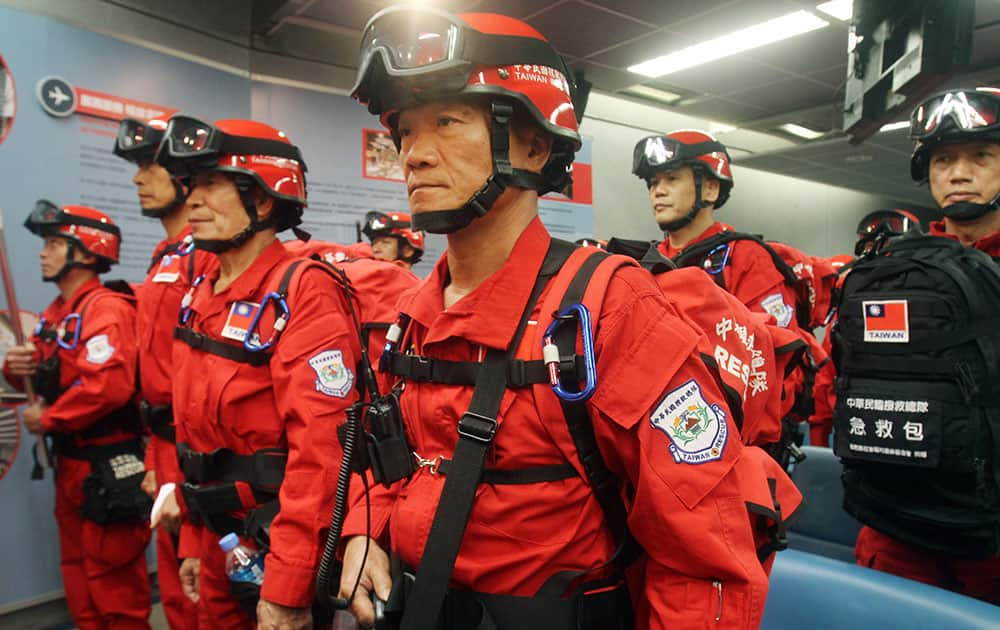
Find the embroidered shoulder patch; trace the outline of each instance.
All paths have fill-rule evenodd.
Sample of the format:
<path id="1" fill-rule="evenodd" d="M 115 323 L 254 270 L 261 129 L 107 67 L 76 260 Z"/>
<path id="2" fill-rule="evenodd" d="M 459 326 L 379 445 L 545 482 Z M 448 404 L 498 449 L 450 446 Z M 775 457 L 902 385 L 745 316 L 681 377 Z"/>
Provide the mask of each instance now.
<path id="1" fill-rule="evenodd" d="M 704 397 L 700 385 L 692 379 L 668 393 L 651 414 L 651 426 L 664 432 L 671 440 L 670 451 L 676 463 L 700 464 L 721 459 L 728 437 L 728 428 L 725 411 L 719 404 L 709 404 Z"/>
<path id="2" fill-rule="evenodd" d="M 318 353 L 307 361 L 316 374 L 315 386 L 316 390 L 332 397 L 345 398 L 352 388 L 354 381 L 354 375 L 350 368 L 344 364 L 342 352 L 338 350 L 329 350 Z"/>
<path id="3" fill-rule="evenodd" d="M 762 309 L 776 318 L 779 327 L 787 327 L 791 322 L 794 315 L 794 307 L 785 303 L 782 293 L 775 293 L 764 298 L 761 302 Z"/>
<path id="4" fill-rule="evenodd" d="M 174 254 L 166 254 L 161 259 L 158 271 L 151 280 L 155 283 L 175 283 L 180 276 L 181 256 Z"/>
<path id="5" fill-rule="evenodd" d="M 106 334 L 102 334 L 93 337 L 86 342 L 86 347 L 87 351 L 86 360 L 91 363 L 96 364 L 104 364 L 110 359 L 114 352 L 115 348 L 110 345 L 109 339 Z"/>

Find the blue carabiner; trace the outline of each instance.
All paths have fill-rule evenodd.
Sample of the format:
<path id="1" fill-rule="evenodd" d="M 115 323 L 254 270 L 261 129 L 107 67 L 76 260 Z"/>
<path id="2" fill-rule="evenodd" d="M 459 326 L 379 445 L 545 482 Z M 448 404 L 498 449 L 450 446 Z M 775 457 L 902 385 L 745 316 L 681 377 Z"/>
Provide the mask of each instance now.
<path id="1" fill-rule="evenodd" d="M 290 318 L 290 310 L 284 296 L 276 292 L 270 292 L 264 297 L 247 330 L 244 340 L 244 346 L 248 351 L 255 352 L 265 351 L 274 345 Z M 252 340 L 257 330 L 262 315 L 267 305 L 273 301 L 276 305 L 278 316 L 275 321 L 272 333 L 267 342 L 261 344 Z"/>
<path id="2" fill-rule="evenodd" d="M 195 248 L 193 237 L 190 235 L 186 235 L 180 246 L 176 251 L 177 255 L 182 257 L 191 254 Z"/>
<path id="3" fill-rule="evenodd" d="M 44 317 L 41 317 L 33 332 L 33 337 L 40 337 L 43 332 L 44 332 L 47 321 Z"/>
<path id="4" fill-rule="evenodd" d="M 72 350 L 76 348 L 80 339 L 82 325 L 80 313 L 70 313 L 62 320 L 57 330 L 57 334 L 56 341 L 59 347 L 66 350 Z M 68 330 L 67 324 L 75 322 L 72 332 L 72 339 L 69 343 L 64 338 Z"/>
<path id="5" fill-rule="evenodd" d="M 724 243 L 712 249 L 706 258 L 703 267 L 710 275 L 717 275 L 723 271 L 727 265 L 731 250 L 729 243 Z M 715 253 L 723 249 L 725 250 L 721 264 L 716 267 L 713 263 L 713 258 Z"/>
<path id="6" fill-rule="evenodd" d="M 184 326 L 188 324 L 192 313 L 191 306 L 193 299 L 194 292 L 200 285 L 205 278 L 204 274 L 197 276 L 188 291 L 182 299 L 181 306 L 179 310 L 178 317 L 179 325 Z"/>
<path id="7" fill-rule="evenodd" d="M 591 325 L 591 317 L 589 311 L 584 305 L 577 303 L 568 306 L 557 313 L 547 328 L 543 337 L 543 357 L 552 377 L 552 386 L 555 393 L 559 398 L 568 402 L 584 401 L 590 398 L 596 390 L 597 382 L 593 335 Z M 585 381 L 583 389 L 577 392 L 565 391 L 558 379 L 558 369 L 559 359 L 558 350 L 552 340 L 554 334 L 560 325 L 574 318 L 578 319 L 583 348 L 583 352 L 585 371 Z M 574 346 L 572 354 L 576 355 Z"/>

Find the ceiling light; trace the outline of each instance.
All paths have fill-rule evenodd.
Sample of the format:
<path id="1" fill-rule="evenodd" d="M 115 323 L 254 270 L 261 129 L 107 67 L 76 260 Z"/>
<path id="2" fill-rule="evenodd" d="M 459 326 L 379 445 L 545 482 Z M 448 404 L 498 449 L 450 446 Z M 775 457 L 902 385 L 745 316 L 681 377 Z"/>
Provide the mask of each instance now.
<path id="1" fill-rule="evenodd" d="M 805 127 L 790 123 L 779 126 L 780 129 L 788 133 L 804 139 L 811 140 L 818 138 L 824 135 L 824 133 Z"/>
<path id="2" fill-rule="evenodd" d="M 807 11 L 798 11 L 707 41 L 695 45 L 673 53 L 640 63 L 629 67 L 628 71 L 656 78 L 707 63 L 828 26 L 828 22 Z"/>
<path id="3" fill-rule="evenodd" d="M 833 0 L 816 5 L 817 10 L 841 21 L 848 22 L 851 20 L 853 12 L 853 0 Z"/>
<path id="4" fill-rule="evenodd" d="M 909 121 L 900 121 L 898 122 L 892 123 L 884 125 L 879 129 L 879 132 L 885 132 L 908 128 L 910 124 Z"/>
<path id="5" fill-rule="evenodd" d="M 624 93 L 652 100 L 670 105 L 676 103 L 681 97 L 681 95 L 668 91 L 644 85 L 635 85 L 623 90 Z"/>

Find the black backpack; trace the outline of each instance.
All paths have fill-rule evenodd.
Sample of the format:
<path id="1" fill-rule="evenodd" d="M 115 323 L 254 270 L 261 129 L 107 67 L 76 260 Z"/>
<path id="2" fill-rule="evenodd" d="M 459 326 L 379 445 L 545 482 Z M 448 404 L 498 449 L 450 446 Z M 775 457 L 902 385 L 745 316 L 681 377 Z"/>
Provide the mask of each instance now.
<path id="1" fill-rule="evenodd" d="M 838 304 L 839 320 L 831 333 L 836 366 L 835 451 L 844 464 L 845 509 L 860 521 L 905 543 L 958 557 L 983 558 L 996 554 L 1000 545 L 1000 291 L 1000 270 L 987 254 L 947 238 L 909 234 L 890 243 L 884 250 L 855 262 L 846 278 Z"/>

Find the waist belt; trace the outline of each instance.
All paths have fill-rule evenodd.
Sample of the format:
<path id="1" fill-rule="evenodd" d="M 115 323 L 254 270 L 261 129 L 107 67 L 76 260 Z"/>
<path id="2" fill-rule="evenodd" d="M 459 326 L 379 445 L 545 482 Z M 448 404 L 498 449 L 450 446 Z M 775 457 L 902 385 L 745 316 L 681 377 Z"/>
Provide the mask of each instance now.
<path id="1" fill-rule="evenodd" d="M 176 431 L 174 426 L 171 405 L 153 405 L 144 400 L 139 404 L 139 412 L 141 421 L 144 427 L 148 428 L 151 433 L 171 443 L 176 443 Z"/>
<path id="2" fill-rule="evenodd" d="M 79 445 L 75 443 L 72 434 L 58 434 L 53 437 L 54 451 L 60 457 L 89 461 L 103 457 L 110 457 L 124 452 L 143 453 L 143 446 L 142 441 L 136 438 L 131 438 L 109 444 L 95 445 Z"/>
<path id="3" fill-rule="evenodd" d="M 283 477 L 288 454 L 286 449 L 261 449 L 250 455 L 238 455 L 227 449 L 218 449 L 210 453 L 192 451 L 185 443 L 177 444 L 179 461 L 186 480 L 180 489 L 186 504 L 194 519 L 220 535 L 236 532 L 255 539 L 262 549 L 266 549 L 269 542 L 268 532 L 270 523 L 281 507 L 277 499 Z M 235 483 L 242 482 L 250 486 L 254 503 L 248 506 Z M 236 518 L 229 513 L 248 511 L 245 518 Z"/>

